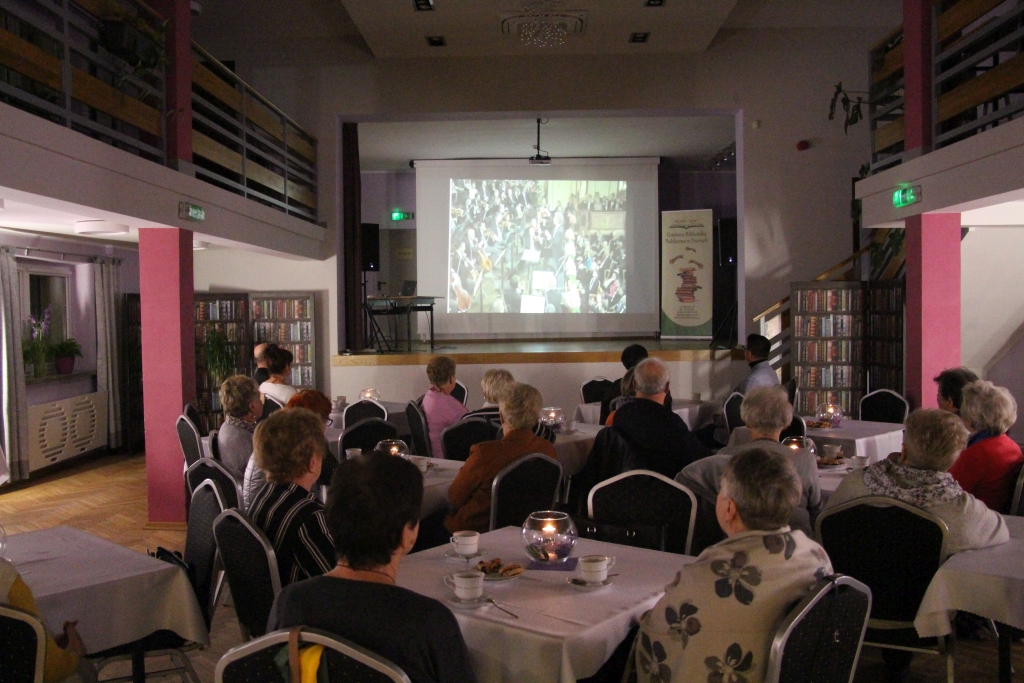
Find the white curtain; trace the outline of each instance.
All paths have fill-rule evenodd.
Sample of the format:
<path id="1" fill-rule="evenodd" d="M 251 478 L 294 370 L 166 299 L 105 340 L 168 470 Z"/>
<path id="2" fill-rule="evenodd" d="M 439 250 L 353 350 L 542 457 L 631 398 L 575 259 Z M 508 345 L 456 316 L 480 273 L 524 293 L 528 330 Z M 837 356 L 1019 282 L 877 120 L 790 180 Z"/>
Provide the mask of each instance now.
<path id="1" fill-rule="evenodd" d="M 0 470 L 8 469 L 11 482 L 29 477 L 28 420 L 27 400 L 22 350 L 23 317 L 17 264 L 11 249 L 0 247 L 0 374 L 0 412 L 0 438 L 0 456 L 6 453 L 4 465 Z M 0 476 L 0 484 L 5 479 Z"/>
<path id="2" fill-rule="evenodd" d="M 122 443 L 122 432 L 120 389 L 120 354 L 118 344 L 119 314 L 121 293 L 120 270 L 120 259 L 98 258 L 94 267 L 96 308 L 97 358 L 97 391 L 107 391 L 108 413 L 108 446 L 112 449 L 120 447 Z"/>

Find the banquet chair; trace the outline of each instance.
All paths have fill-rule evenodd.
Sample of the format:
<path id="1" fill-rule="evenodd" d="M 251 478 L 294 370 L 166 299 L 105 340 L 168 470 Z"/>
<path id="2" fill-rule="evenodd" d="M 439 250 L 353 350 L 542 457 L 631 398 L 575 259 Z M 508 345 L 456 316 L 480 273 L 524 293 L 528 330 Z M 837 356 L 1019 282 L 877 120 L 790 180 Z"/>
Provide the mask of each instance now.
<path id="1" fill-rule="evenodd" d="M 468 399 L 468 389 L 460 380 L 456 380 L 455 384 L 450 395 L 458 400 L 465 406 Z"/>
<path id="2" fill-rule="evenodd" d="M 947 546 L 948 526 L 937 517 L 892 498 L 870 496 L 853 500 L 825 511 L 816 519 L 815 534 L 830 557 L 834 571 L 854 578 L 868 586 L 872 594 L 871 616 L 864 642 L 867 646 L 891 650 L 937 654 L 946 657 L 947 682 L 953 683 L 955 633 L 939 638 L 918 638 L 913 623 L 922 600 L 937 570 L 948 557 Z"/>
<path id="3" fill-rule="evenodd" d="M 443 430 L 441 436 L 443 453 L 445 459 L 465 462 L 469 456 L 471 448 L 478 443 L 495 440 L 497 431 L 491 422 L 483 419 L 474 419 L 470 418 L 459 421 Z"/>
<path id="4" fill-rule="evenodd" d="M 0 662 L 3 662 L 3 680 L 13 683 L 42 683 L 45 663 L 46 632 L 39 618 L 27 612 L 4 604 L 0 604 Z"/>
<path id="5" fill-rule="evenodd" d="M 212 480 L 215 484 L 225 508 L 241 507 L 243 498 L 240 485 L 220 463 L 210 458 L 202 458 L 187 469 L 185 476 L 188 494 L 190 501 L 198 485 L 207 480 Z"/>
<path id="6" fill-rule="evenodd" d="M 366 418 L 378 418 L 382 420 L 387 420 L 388 412 L 384 406 L 374 399 L 363 399 L 345 407 L 343 415 L 343 423 L 342 427 L 346 428 L 355 424 Z"/>
<path id="7" fill-rule="evenodd" d="M 783 430 L 780 435 L 780 441 L 790 437 L 805 437 L 807 432 L 807 428 L 805 420 L 800 415 L 794 415 L 790 425 Z"/>
<path id="8" fill-rule="evenodd" d="M 738 392 L 733 392 L 726 400 L 724 404 L 724 413 L 726 422 L 726 426 L 730 434 L 738 427 L 746 425 L 741 417 L 740 407 L 745 396 Z"/>
<path id="9" fill-rule="evenodd" d="M 1024 515 L 1024 509 L 1022 509 L 1021 501 L 1024 490 L 1024 466 L 1019 471 L 1014 488 L 1011 505 L 1008 514 L 1016 516 L 1020 516 Z"/>
<path id="10" fill-rule="evenodd" d="M 657 546 L 646 545 L 652 549 L 690 555 L 697 505 L 696 497 L 688 488 L 658 473 L 647 470 L 632 470 L 617 475 L 599 483 L 590 490 L 587 500 L 588 517 L 598 523 L 612 524 L 626 528 L 637 527 L 655 528 L 659 530 L 656 536 Z"/>
<path id="11" fill-rule="evenodd" d="M 612 400 L 609 404 L 609 411 L 611 412 L 615 411 L 624 404 L 635 400 L 635 397 L 631 396 L 618 396 Z"/>
<path id="12" fill-rule="evenodd" d="M 227 509 L 218 516 L 212 526 L 237 616 L 243 640 L 247 641 L 265 634 L 268 620 L 274 601 L 281 590 L 281 581 L 274 548 L 264 533 L 237 510 Z"/>
<path id="13" fill-rule="evenodd" d="M 859 420 L 900 424 L 905 422 L 909 412 L 909 405 L 905 398 L 890 389 L 879 389 L 869 393 L 862 398 L 859 405 Z"/>
<path id="14" fill-rule="evenodd" d="M 350 427 L 346 428 L 341 440 L 342 453 L 351 448 L 359 448 L 364 452 L 372 451 L 381 440 L 398 438 L 397 428 L 393 424 L 386 422 L 382 419 L 374 417 L 368 417 L 357 422 Z"/>
<path id="15" fill-rule="evenodd" d="M 604 377 L 598 376 L 582 384 L 580 390 L 583 403 L 591 403 L 600 402 L 610 389 L 614 388 L 615 382 Z"/>
<path id="16" fill-rule="evenodd" d="M 786 382 L 785 386 L 790 404 L 795 407 L 797 395 L 798 385 L 796 377 L 794 377 Z"/>
<path id="17" fill-rule="evenodd" d="M 217 440 L 218 430 L 211 430 L 207 436 L 209 440 L 209 445 L 210 457 L 219 462 L 221 459 L 218 440 Z"/>
<path id="18" fill-rule="evenodd" d="M 533 453 L 521 457 L 504 468 L 494 477 L 491 490 L 490 531 L 507 526 L 521 526 L 531 513 L 540 510 L 552 509 L 562 478 L 562 466 L 558 461 L 539 453 Z"/>
<path id="19" fill-rule="evenodd" d="M 644 469 L 644 463 L 639 461 L 628 441 L 619 429 L 612 427 L 604 427 L 598 432 L 583 469 L 572 477 L 572 486 L 568 498 L 569 511 L 584 514 L 589 493 L 596 484 L 629 470 Z"/>
<path id="20" fill-rule="evenodd" d="M 284 408 L 284 406 L 276 399 L 268 395 L 264 395 L 263 409 L 259 421 L 265 420 L 273 413 Z"/>
<path id="21" fill-rule="evenodd" d="M 183 407 L 183 414 L 195 427 L 200 436 L 206 436 L 207 432 L 204 428 L 199 409 L 194 403 L 188 402 Z"/>
<path id="22" fill-rule="evenodd" d="M 300 647 L 304 645 L 320 645 L 324 647 L 320 667 L 326 660 L 327 679 L 332 683 L 412 683 L 407 675 L 394 663 L 342 638 L 317 629 L 301 628 L 297 639 Z M 216 665 L 214 676 L 215 683 L 281 683 L 283 678 L 275 661 L 280 652 L 288 647 L 291 630 L 279 630 L 233 648 L 223 655 Z"/>
<path id="23" fill-rule="evenodd" d="M 421 456 L 431 457 L 431 445 L 428 436 L 426 419 L 421 407 L 416 401 L 409 401 L 405 411 L 412 438 L 412 447 L 415 454 Z"/>
<path id="24" fill-rule="evenodd" d="M 842 575 L 823 578 L 815 585 L 808 596 L 798 603 L 778 625 L 771 646 L 764 683 L 852 683 L 869 617 L 872 599 L 870 589 L 859 581 Z"/>
<path id="25" fill-rule="evenodd" d="M 176 430 L 179 442 L 185 461 L 186 467 L 191 466 L 200 459 L 204 457 L 200 434 L 197 428 L 187 416 L 181 414 L 176 422 Z"/>

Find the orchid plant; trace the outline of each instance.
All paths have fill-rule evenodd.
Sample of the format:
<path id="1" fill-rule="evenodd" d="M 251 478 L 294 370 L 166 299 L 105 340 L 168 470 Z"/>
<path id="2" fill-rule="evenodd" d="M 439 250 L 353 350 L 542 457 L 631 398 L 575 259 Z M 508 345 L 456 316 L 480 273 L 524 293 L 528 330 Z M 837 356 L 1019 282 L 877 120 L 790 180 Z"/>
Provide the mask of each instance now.
<path id="1" fill-rule="evenodd" d="M 51 309 L 48 305 L 40 318 L 30 315 L 28 326 L 28 334 L 23 340 L 23 358 L 26 363 L 31 362 L 37 366 L 45 366 L 46 361 L 52 354 L 52 345 L 50 339 L 51 315 Z"/>

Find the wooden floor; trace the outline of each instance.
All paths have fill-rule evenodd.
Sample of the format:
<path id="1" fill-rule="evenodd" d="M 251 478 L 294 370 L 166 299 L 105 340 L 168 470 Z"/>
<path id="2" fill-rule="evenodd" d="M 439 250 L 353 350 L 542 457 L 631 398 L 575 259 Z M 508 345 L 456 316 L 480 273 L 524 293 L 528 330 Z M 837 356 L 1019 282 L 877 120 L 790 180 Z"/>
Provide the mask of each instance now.
<path id="1" fill-rule="evenodd" d="M 159 545 L 180 551 L 184 545 L 184 531 L 146 530 L 146 490 L 144 457 L 109 456 L 82 464 L 28 483 L 6 488 L 0 495 L 0 523 L 9 535 L 60 525 L 69 525 L 139 551 L 154 549 Z M 215 663 L 223 653 L 242 642 L 232 608 L 223 606 L 217 609 L 213 622 L 210 647 L 189 654 L 202 682 L 212 682 Z M 996 642 L 962 642 L 958 643 L 955 679 L 963 683 L 997 682 Z M 912 665 L 908 683 L 938 683 L 945 680 L 944 660 L 936 656 L 917 655 Z M 856 678 L 856 683 L 874 683 L 883 681 L 882 664 L 877 650 L 864 649 Z M 1014 644 L 1013 657 L 1016 671 L 1024 671 L 1024 644 Z M 112 667 L 103 672 L 104 679 L 126 671 Z M 148 664 L 155 669 L 167 664 L 154 659 Z"/>

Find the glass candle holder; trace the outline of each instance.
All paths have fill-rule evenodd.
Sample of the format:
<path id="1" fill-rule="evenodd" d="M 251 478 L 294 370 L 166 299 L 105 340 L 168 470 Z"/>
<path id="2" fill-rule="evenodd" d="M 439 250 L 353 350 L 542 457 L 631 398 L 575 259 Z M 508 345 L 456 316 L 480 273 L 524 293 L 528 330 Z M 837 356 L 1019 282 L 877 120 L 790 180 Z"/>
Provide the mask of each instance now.
<path id="1" fill-rule="evenodd" d="M 360 392 L 359 397 L 362 401 L 362 399 L 380 400 L 380 393 L 376 389 L 368 388 L 370 389 L 365 389 Z"/>
<path id="2" fill-rule="evenodd" d="M 395 439 L 379 440 L 374 449 L 374 453 L 385 455 L 398 456 L 405 456 L 410 455 L 410 450 L 408 446 L 404 441 Z"/>
<path id="3" fill-rule="evenodd" d="M 522 534 L 527 554 L 534 560 L 539 562 L 558 563 L 563 562 L 570 557 L 578 536 L 577 530 L 570 516 L 566 513 L 555 511 L 539 511 L 530 514 L 522 528 Z"/>
<path id="4" fill-rule="evenodd" d="M 839 404 L 829 403 L 825 403 L 818 406 L 816 412 L 816 420 L 829 422 L 832 427 L 839 427 L 844 416 L 844 412 L 842 408 Z"/>
<path id="5" fill-rule="evenodd" d="M 817 456 L 818 453 L 816 445 L 810 437 L 789 437 L 780 442 L 784 446 L 795 450 L 803 448 L 808 451 L 813 455 Z"/>
<path id="6" fill-rule="evenodd" d="M 539 421 L 550 428 L 554 431 L 561 431 L 565 423 L 565 418 L 564 411 L 559 407 L 545 407 L 541 409 Z"/>

